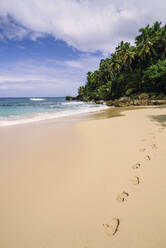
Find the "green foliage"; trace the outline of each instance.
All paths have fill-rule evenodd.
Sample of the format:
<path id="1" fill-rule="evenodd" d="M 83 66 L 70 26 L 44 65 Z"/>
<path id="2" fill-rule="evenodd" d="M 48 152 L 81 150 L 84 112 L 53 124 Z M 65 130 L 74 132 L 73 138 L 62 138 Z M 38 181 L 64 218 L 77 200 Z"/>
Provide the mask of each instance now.
<path id="1" fill-rule="evenodd" d="M 161 95 L 161 93 L 166 93 L 166 26 L 161 26 L 161 22 L 155 22 L 152 26 L 148 25 L 144 28 L 141 28 L 138 35 L 135 40 L 135 46 L 133 46 L 128 42 L 122 41 L 111 55 L 109 58 L 103 59 L 100 62 L 99 69 L 93 72 L 87 72 L 87 79 L 85 86 L 81 86 L 78 91 L 78 97 L 82 100 L 86 101 L 95 100 L 111 100 L 116 99 L 122 96 L 133 96 L 138 95 L 142 93 L 148 93 L 153 92 L 154 94 Z"/>
<path id="2" fill-rule="evenodd" d="M 160 60 L 155 64 L 154 64 L 149 67 L 148 68 L 144 73 L 146 79 L 147 78 L 152 80 L 157 79 L 166 78 L 166 60 Z"/>
<path id="3" fill-rule="evenodd" d="M 157 63 L 150 66 L 147 69 L 144 73 L 143 79 L 144 87 L 145 88 L 150 91 L 157 91 L 163 93 L 161 92 L 166 92 L 166 59 L 164 60 L 159 60 Z"/>
<path id="4" fill-rule="evenodd" d="M 96 89 L 96 98 L 101 100 L 102 99 L 106 100 L 110 98 L 111 90 L 112 82 L 108 81 L 109 82 L 105 84 L 100 86 Z"/>
<path id="5" fill-rule="evenodd" d="M 135 91 L 135 89 L 133 88 L 129 88 L 126 92 L 126 96 L 128 96 L 132 95 Z"/>

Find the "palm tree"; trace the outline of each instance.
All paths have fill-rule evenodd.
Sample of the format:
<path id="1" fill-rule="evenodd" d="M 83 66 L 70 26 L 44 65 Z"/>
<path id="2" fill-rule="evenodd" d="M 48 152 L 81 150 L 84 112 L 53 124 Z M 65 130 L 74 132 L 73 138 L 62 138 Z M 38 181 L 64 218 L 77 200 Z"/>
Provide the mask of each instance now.
<path id="1" fill-rule="evenodd" d="M 112 74 L 111 67 L 110 69 L 111 59 L 109 58 L 105 58 L 107 59 L 103 59 L 100 61 L 99 72 L 99 78 L 101 82 L 105 82 L 105 83 L 109 81 L 110 79 L 111 81 Z"/>
<path id="2" fill-rule="evenodd" d="M 144 57 L 149 56 L 149 57 L 154 53 L 155 53 L 153 49 L 153 42 L 148 39 L 144 41 L 139 44 L 137 48 L 138 48 L 138 55 L 139 57 L 143 56 Z"/>
<path id="3" fill-rule="evenodd" d="M 126 68 L 129 67 L 130 69 L 130 71 L 132 71 L 132 67 L 131 66 L 136 54 L 135 48 L 132 45 L 131 47 L 129 42 L 125 42 L 124 44 L 123 40 L 117 48 L 116 47 L 117 52 L 120 57 L 122 61 L 122 63 Z"/>
<path id="4" fill-rule="evenodd" d="M 114 53 L 112 56 L 110 65 L 110 69 L 114 72 L 116 72 L 120 70 L 122 66 L 122 61 L 118 54 L 119 53 Z"/>
<path id="5" fill-rule="evenodd" d="M 159 59 L 162 58 L 160 59 L 165 59 L 166 57 L 166 24 L 164 27 L 160 28 L 161 29 L 157 31 L 156 34 L 155 39 L 156 37 L 155 42 L 157 44 L 155 44 L 157 51 Z"/>
<path id="6" fill-rule="evenodd" d="M 160 23 L 156 22 L 152 27 L 152 28 L 148 25 L 144 28 L 142 28 L 138 31 L 142 33 L 138 36 L 136 38 L 137 52 L 139 57 L 143 57 L 144 58 L 149 57 L 147 58 L 152 57 L 152 55 L 156 56 L 157 54 L 155 50 L 155 45 L 154 47 L 156 36 L 156 32 L 160 31 L 159 30 Z"/>

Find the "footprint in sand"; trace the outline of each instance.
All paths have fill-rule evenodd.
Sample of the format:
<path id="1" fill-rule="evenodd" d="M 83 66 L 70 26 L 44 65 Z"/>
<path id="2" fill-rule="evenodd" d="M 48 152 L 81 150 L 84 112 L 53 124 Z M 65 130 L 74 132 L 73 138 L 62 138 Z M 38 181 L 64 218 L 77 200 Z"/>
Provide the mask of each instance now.
<path id="1" fill-rule="evenodd" d="M 151 147 L 153 150 L 157 150 L 158 148 L 156 144 L 152 144 Z"/>
<path id="2" fill-rule="evenodd" d="M 148 155 L 147 154 L 144 158 L 145 160 L 150 161 L 151 159 L 152 158 Z"/>
<path id="3" fill-rule="evenodd" d="M 150 133 L 148 134 L 152 137 L 149 138 L 155 139 L 156 138 L 154 133 Z"/>
<path id="4" fill-rule="evenodd" d="M 135 175 L 135 177 L 131 179 L 132 184 L 135 185 L 136 185 L 140 184 L 140 180 L 138 176 L 137 178 Z"/>
<path id="5" fill-rule="evenodd" d="M 140 163 L 137 163 L 133 165 L 132 167 L 133 169 L 137 169 L 142 165 Z"/>
<path id="6" fill-rule="evenodd" d="M 145 152 L 147 150 L 145 148 L 141 148 L 140 150 L 139 148 L 139 152 Z"/>
<path id="7" fill-rule="evenodd" d="M 139 141 L 144 142 L 146 141 L 146 139 L 142 139 Z"/>
<path id="8" fill-rule="evenodd" d="M 127 201 L 127 199 L 129 196 L 129 194 L 127 192 L 123 191 L 119 196 L 118 194 L 117 201 L 121 203 L 122 202 Z"/>
<path id="9" fill-rule="evenodd" d="M 109 236 L 111 236 L 116 235 L 114 234 L 118 231 L 119 223 L 120 225 L 120 220 L 117 218 L 113 218 L 111 221 L 105 224 L 103 224 L 105 234 Z"/>

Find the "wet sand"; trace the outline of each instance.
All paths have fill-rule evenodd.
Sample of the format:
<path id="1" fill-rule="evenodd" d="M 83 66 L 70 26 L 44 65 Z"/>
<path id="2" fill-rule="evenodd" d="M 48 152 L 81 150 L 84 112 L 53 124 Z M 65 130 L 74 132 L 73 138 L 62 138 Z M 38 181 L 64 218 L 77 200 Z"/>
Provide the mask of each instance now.
<path id="1" fill-rule="evenodd" d="M 78 121 L 62 123 L 52 122 L 39 123 L 0 128 L 0 193 L 1 197 L 0 212 L 0 247 L 7 248 L 51 248 L 56 247 L 67 248 L 111 248 L 131 247 L 144 248 L 166 248 L 166 217 L 165 213 L 166 205 L 166 182 L 165 178 L 166 172 L 166 128 L 158 121 L 157 117 L 166 114 L 165 108 L 147 108 L 126 111 L 122 116 L 95 120 Z"/>

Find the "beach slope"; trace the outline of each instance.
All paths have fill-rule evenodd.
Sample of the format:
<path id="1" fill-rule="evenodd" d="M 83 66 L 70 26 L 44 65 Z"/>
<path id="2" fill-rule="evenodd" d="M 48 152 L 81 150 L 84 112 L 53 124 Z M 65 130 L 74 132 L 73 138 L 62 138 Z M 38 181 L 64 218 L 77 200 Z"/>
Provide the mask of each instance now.
<path id="1" fill-rule="evenodd" d="M 31 248 L 53 248 L 57 247 L 66 248 L 108 248 L 112 247 L 117 248 L 128 247 L 141 248 L 166 248 L 166 217 L 165 213 L 166 205 L 166 182 L 165 178 L 166 172 L 166 130 L 162 123 L 156 121 L 165 115 L 165 108 L 146 108 L 123 112 L 123 116 L 112 118 L 89 120 L 78 122 L 62 126 L 55 123 L 35 124 L 3 128 L 0 131 L 1 142 L 0 147 L 1 160 L 0 167 L 0 193 L 1 197 L 0 212 L 0 247 L 11 248 L 20 248 L 24 247 Z"/>

